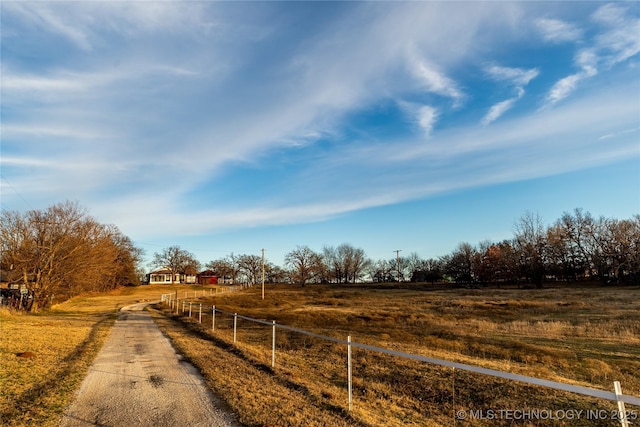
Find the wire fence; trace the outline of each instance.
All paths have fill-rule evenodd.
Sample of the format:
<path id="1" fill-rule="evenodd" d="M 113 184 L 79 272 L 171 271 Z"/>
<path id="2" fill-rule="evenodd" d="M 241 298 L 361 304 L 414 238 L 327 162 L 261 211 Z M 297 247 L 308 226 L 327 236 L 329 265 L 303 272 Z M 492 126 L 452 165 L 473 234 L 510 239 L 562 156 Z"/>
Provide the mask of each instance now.
<path id="1" fill-rule="evenodd" d="M 626 410 L 625 404 L 640 406 L 640 397 L 624 394 L 619 380 L 613 382 L 613 391 L 599 389 L 549 380 L 462 363 L 419 355 L 353 341 L 349 335 L 344 339 L 337 338 L 270 321 L 253 318 L 218 308 L 214 305 L 208 306 L 190 298 L 188 294 L 193 294 L 193 298 L 212 296 L 243 289 L 242 285 L 223 288 L 186 292 L 183 299 L 178 298 L 178 293 L 166 294 L 161 295 L 161 302 L 167 306 L 172 313 L 195 319 L 202 324 L 203 319 L 210 316 L 209 325 L 213 332 L 232 334 L 233 343 L 238 344 L 240 331 L 245 332 L 242 336 L 243 342 L 248 345 L 262 345 L 270 341 L 270 357 L 271 367 L 275 368 L 279 356 L 278 351 L 283 352 L 294 348 L 303 349 L 313 346 L 322 357 L 335 357 L 335 346 L 343 346 L 347 351 L 347 371 L 344 385 L 347 390 L 347 402 L 349 410 L 352 410 L 354 401 L 353 352 L 354 347 L 380 355 L 450 368 L 456 370 L 557 390 L 614 402 L 618 409 L 606 414 L 607 419 L 615 419 L 624 427 L 630 427 L 630 421 L 639 419 L 638 412 Z M 591 419 L 604 416 L 602 413 L 593 413 Z M 304 336 L 313 339 L 314 343 L 304 342 Z M 266 356 L 262 351 L 261 356 Z M 484 416 L 488 415 L 475 413 Z"/>

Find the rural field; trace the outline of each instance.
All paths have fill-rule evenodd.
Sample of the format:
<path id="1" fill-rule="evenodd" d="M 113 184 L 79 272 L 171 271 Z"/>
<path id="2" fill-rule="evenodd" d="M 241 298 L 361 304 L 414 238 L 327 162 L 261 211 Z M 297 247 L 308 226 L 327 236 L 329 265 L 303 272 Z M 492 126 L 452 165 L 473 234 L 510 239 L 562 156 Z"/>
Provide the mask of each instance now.
<path id="1" fill-rule="evenodd" d="M 593 287 L 579 289 L 564 287 L 541 289 L 440 289 L 428 286 L 362 285 L 296 287 L 268 285 L 264 301 L 258 288 L 192 301 L 228 312 L 294 327 L 344 340 L 350 335 L 353 341 L 406 352 L 546 379 L 613 391 L 613 381 L 621 381 L 624 393 L 640 396 L 640 287 L 611 288 Z M 162 328 L 202 371 L 214 390 L 232 406 L 247 425 L 422 425 L 620 425 L 613 414 L 617 406 L 612 402 L 395 357 L 367 350 L 353 348 L 353 409 L 348 411 L 346 346 L 293 332 L 277 329 L 275 368 L 271 368 L 271 327 L 238 319 L 237 344 L 233 346 L 233 316 L 217 313 L 214 332 L 211 316 L 206 309 L 200 324 L 194 307 L 193 315 L 165 312 L 158 320 Z M 514 410 L 555 414 L 557 419 L 514 420 Z M 475 416 L 493 414 L 493 419 L 469 419 L 472 410 Z M 628 405 L 627 409 L 636 417 L 640 408 Z"/>
<path id="2" fill-rule="evenodd" d="M 106 294 L 78 297 L 59 305 L 54 306 L 52 310 L 43 313 L 26 315 L 4 309 L 0 310 L 0 413 L 0 426 L 57 426 L 64 410 L 73 397 L 92 361 L 98 352 L 116 318 L 116 311 L 123 306 L 147 299 L 157 300 L 160 293 L 169 289 L 142 287 L 123 288 Z"/>
<path id="3" fill-rule="evenodd" d="M 606 288 L 596 286 L 579 289 L 560 287 L 541 289 L 448 289 L 430 286 L 394 285 L 267 285 L 265 300 L 261 300 L 260 287 L 203 297 L 199 286 L 130 287 L 107 294 L 79 297 L 37 316 L 1 312 L 0 349 L 1 425 L 56 425 L 100 347 L 120 307 L 143 300 L 158 300 L 162 294 L 176 293 L 181 300 L 186 296 L 194 303 L 192 316 L 160 305 L 150 308 L 158 325 L 180 351 L 202 372 L 209 387 L 233 409 L 246 426 L 451 426 L 510 425 L 533 426 L 615 426 L 621 424 L 612 417 L 615 403 L 387 355 L 353 347 L 353 407 L 349 412 L 347 388 L 347 349 L 345 345 L 280 329 L 276 330 L 276 368 L 271 367 L 272 327 L 238 319 L 236 345 L 233 341 L 233 316 L 217 313 L 214 328 L 210 311 L 205 310 L 200 324 L 197 309 L 199 305 L 294 327 L 344 340 L 350 335 L 354 342 L 541 378 L 613 391 L 613 381 L 621 381 L 624 394 L 640 395 L 640 287 Z M 512 419 L 535 410 L 547 419 Z M 627 405 L 628 412 L 639 415 L 640 408 Z M 28 351 L 34 357 L 17 357 Z"/>

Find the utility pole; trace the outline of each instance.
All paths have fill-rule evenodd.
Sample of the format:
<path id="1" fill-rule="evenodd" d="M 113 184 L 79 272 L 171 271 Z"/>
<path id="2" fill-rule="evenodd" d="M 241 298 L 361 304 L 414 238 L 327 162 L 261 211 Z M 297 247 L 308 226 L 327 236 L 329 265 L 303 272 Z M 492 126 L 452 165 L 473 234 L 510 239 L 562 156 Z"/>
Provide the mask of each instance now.
<path id="1" fill-rule="evenodd" d="M 400 261 L 399 252 L 401 252 L 401 250 L 395 250 L 397 257 L 397 267 L 398 279 L 398 283 L 402 282 L 401 281 L 400 274 Z"/>
<path id="2" fill-rule="evenodd" d="M 265 284 L 265 259 L 264 255 L 265 249 L 262 249 L 262 300 L 264 300 L 265 294 L 264 286 Z"/>

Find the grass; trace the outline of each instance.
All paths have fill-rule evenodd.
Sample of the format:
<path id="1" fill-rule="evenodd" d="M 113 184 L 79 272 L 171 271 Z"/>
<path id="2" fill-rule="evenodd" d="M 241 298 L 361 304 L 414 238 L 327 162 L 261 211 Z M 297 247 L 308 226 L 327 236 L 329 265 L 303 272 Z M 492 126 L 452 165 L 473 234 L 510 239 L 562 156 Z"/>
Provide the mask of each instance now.
<path id="1" fill-rule="evenodd" d="M 166 292 L 165 288 L 141 287 L 137 288 L 123 288 L 108 294 L 78 297 L 57 306 L 47 312 L 28 315 L 7 310 L 0 310 L 0 393 L 0 425 L 13 426 L 56 426 L 108 334 L 110 327 L 114 322 L 117 309 L 145 298 L 157 299 L 162 292 Z M 32 357 L 23 358 L 16 355 L 29 352 Z"/>
<path id="2" fill-rule="evenodd" d="M 624 393 L 640 396 L 640 288 L 604 288 L 576 289 L 564 287 L 539 290 L 503 289 L 453 290 L 400 289 L 380 286 L 309 287 L 269 286 L 266 299 L 261 301 L 258 288 L 202 300 L 203 304 L 247 316 L 285 324 L 342 339 L 350 335 L 356 341 L 417 354 L 612 391 L 614 380 L 621 381 Z M 233 346 L 232 317 L 217 314 L 215 334 L 211 330 L 211 318 L 208 314 L 199 325 L 194 318 L 166 314 L 161 325 L 187 356 L 202 370 L 211 387 L 229 403 L 247 425 L 339 425 L 344 422 L 357 425 L 452 425 L 454 410 L 472 411 L 480 409 L 615 410 L 614 403 L 562 392 L 397 358 L 361 349 L 354 349 L 354 409 L 348 412 L 346 385 L 346 346 L 282 330 L 277 331 L 277 365 L 271 370 L 271 328 L 239 320 L 237 345 Z M 615 420 L 583 420 L 571 420 L 570 425 L 618 425 Z M 487 425 L 487 420 L 466 420 L 464 425 Z M 490 425 L 509 425 L 514 420 L 492 420 Z M 565 425 L 566 421 L 556 420 L 543 425 Z M 268 388 L 253 387 L 265 381 L 270 381 Z M 290 408 L 284 402 L 297 402 Z M 539 425 L 532 421 L 520 425 Z"/>
<path id="3" fill-rule="evenodd" d="M 219 309 L 344 339 L 350 334 L 355 341 L 407 352 L 554 380 L 612 390 L 614 380 L 621 381 L 624 393 L 640 396 L 640 287 L 575 289 L 564 287 L 539 290 L 502 289 L 452 290 L 416 286 L 313 286 L 301 287 L 268 285 L 266 299 L 261 301 L 259 288 L 197 299 L 207 306 L 215 304 Z M 191 318 L 157 309 L 152 310 L 156 322 L 179 350 L 201 370 L 210 388 L 232 409 L 246 426 L 448 426 L 513 425 L 514 420 L 454 420 L 454 411 L 501 410 L 615 410 L 614 403 L 394 357 L 357 348 L 353 349 L 354 409 L 347 410 L 346 346 L 278 329 L 276 367 L 271 369 L 271 327 L 239 320 L 236 346 L 233 342 L 232 317 L 217 314 L 215 332 L 211 331 L 211 316 L 207 313 L 199 324 L 195 312 Z M 107 335 L 118 308 L 143 300 L 157 300 L 159 295 L 177 290 L 180 298 L 200 288 L 180 286 L 124 288 L 108 294 L 79 297 L 39 315 L 23 315 L 0 310 L 0 424 L 12 426 L 56 426 Z M 517 425 L 617 426 L 616 420 L 596 420 L 583 418 L 576 420 L 518 421 Z M 36 357 L 20 358 L 16 354 L 31 351 Z M 627 406 L 637 414 L 640 408 Z"/>

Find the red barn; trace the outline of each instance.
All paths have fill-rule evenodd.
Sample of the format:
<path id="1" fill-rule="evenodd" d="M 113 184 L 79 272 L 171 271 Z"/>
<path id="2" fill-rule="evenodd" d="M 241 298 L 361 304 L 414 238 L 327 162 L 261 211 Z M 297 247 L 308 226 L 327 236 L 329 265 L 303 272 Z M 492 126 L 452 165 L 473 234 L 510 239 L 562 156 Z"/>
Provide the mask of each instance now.
<path id="1" fill-rule="evenodd" d="M 211 270 L 206 270 L 202 272 L 200 272 L 197 276 L 197 280 L 198 284 L 203 285 L 210 285 L 217 284 L 218 282 L 218 278 L 215 272 Z"/>

